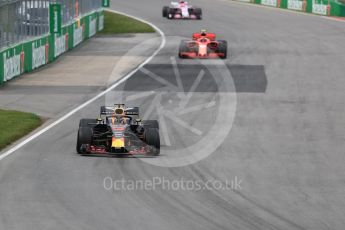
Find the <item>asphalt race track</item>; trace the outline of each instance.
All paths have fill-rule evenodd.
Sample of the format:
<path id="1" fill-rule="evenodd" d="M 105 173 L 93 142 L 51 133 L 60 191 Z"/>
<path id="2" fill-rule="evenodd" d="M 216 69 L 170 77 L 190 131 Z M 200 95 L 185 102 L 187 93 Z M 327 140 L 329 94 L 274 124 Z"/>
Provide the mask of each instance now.
<path id="1" fill-rule="evenodd" d="M 345 23 L 308 15 L 220 0 L 209 1 L 195 0 L 191 2 L 205 9 L 203 21 L 170 21 L 161 17 L 162 6 L 170 1 L 154 0 L 111 1 L 112 8 L 148 20 L 163 30 L 167 39 L 167 45 L 154 60 L 113 91 L 85 108 L 17 151 L 0 162 L 0 229 L 158 229 L 162 230 L 183 229 L 254 229 L 344 229 L 345 201 L 345 153 L 345 81 L 344 74 L 345 52 Z M 81 157 L 74 152 L 79 118 L 97 116 L 100 104 L 122 102 L 141 106 L 143 116 L 159 119 L 162 144 L 162 155 L 154 159 L 91 157 Z M 177 56 L 178 42 L 201 29 L 208 29 L 229 43 L 230 58 L 224 63 L 220 60 L 208 61 L 178 60 Z M 141 181 L 163 180 L 208 181 L 237 181 L 240 186 L 230 189 L 202 189 L 197 191 L 185 189 L 167 189 L 159 186 L 155 189 L 140 189 L 129 191 L 104 188 L 105 177 L 112 180 Z"/>

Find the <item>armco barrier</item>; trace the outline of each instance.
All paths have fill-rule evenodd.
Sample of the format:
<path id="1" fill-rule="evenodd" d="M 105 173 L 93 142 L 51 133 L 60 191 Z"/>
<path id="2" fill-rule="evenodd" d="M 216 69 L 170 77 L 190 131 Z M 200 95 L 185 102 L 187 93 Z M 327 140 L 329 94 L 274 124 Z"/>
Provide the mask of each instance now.
<path id="1" fill-rule="evenodd" d="M 250 2 L 257 4 L 274 7 L 293 10 L 306 12 L 321 15 L 328 16 L 345 17 L 345 1 L 341 2 L 337 0 L 251 0 Z M 242 1 L 244 0 L 237 0 Z"/>
<path id="2" fill-rule="evenodd" d="M 26 72 L 30 72 L 48 63 L 53 61 L 62 54 L 75 47 L 85 40 L 95 35 L 97 31 L 103 30 L 104 24 L 104 16 L 103 11 L 99 11 L 88 14 L 72 23 L 63 27 L 60 35 L 49 35 L 15 45 L 0 51 L 0 85 Z"/>

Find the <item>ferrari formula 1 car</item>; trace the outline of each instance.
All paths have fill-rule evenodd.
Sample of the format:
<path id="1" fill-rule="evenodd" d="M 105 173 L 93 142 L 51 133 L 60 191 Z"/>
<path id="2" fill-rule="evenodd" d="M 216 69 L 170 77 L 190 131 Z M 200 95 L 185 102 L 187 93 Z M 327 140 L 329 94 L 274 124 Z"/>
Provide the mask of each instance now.
<path id="1" fill-rule="evenodd" d="M 142 155 L 159 155 L 160 151 L 159 125 L 157 120 L 148 120 L 142 121 L 139 117 L 139 108 L 137 107 L 129 108 L 122 104 L 117 104 L 113 106 L 102 106 L 100 110 L 100 118 L 96 119 L 80 119 L 76 149 L 78 153 L 83 155 L 94 154 L 116 155 L 121 154 L 128 154 L 133 155 L 137 154 Z"/>
<path id="2" fill-rule="evenodd" d="M 179 49 L 179 58 L 200 58 L 204 59 L 211 58 L 216 58 L 227 59 L 227 41 L 221 40 L 216 40 L 216 35 L 213 33 L 207 33 L 204 29 L 199 33 L 193 33 L 193 40 L 185 40 L 181 41 Z"/>
<path id="3" fill-rule="evenodd" d="M 171 6 L 164 6 L 162 12 L 163 17 L 170 19 L 202 19 L 202 10 L 201 8 L 197 8 L 189 5 L 188 2 L 182 1 L 178 1 L 180 2 L 171 2 Z"/>

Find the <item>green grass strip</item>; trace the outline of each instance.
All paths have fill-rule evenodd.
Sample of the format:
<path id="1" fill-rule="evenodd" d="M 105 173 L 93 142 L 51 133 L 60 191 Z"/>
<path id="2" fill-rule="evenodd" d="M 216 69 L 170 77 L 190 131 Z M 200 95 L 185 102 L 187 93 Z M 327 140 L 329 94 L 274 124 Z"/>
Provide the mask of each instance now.
<path id="1" fill-rule="evenodd" d="M 152 33 L 156 31 L 149 25 L 132 18 L 118 14 L 106 11 L 104 11 L 104 29 L 97 34 L 106 35 L 114 34 L 129 33 Z"/>
<path id="2" fill-rule="evenodd" d="M 15 141 L 26 135 L 42 124 L 42 120 L 38 116 L 34 114 L 15 111 L 1 110 L 0 108 L 0 149 L 2 149 Z"/>

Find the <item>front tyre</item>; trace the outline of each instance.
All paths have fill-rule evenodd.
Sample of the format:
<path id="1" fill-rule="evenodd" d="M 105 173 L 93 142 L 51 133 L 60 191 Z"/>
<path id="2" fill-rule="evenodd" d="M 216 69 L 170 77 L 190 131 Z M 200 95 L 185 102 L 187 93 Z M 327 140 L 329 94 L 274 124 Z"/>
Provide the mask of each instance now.
<path id="1" fill-rule="evenodd" d="M 152 128 L 159 129 L 159 124 L 157 120 L 145 120 L 144 119 L 143 124 L 146 128 Z"/>
<path id="2" fill-rule="evenodd" d="M 91 127 L 89 128 L 96 126 L 97 122 L 97 120 L 95 119 L 91 119 L 87 118 L 89 119 L 81 119 L 79 123 L 79 127 Z"/>

